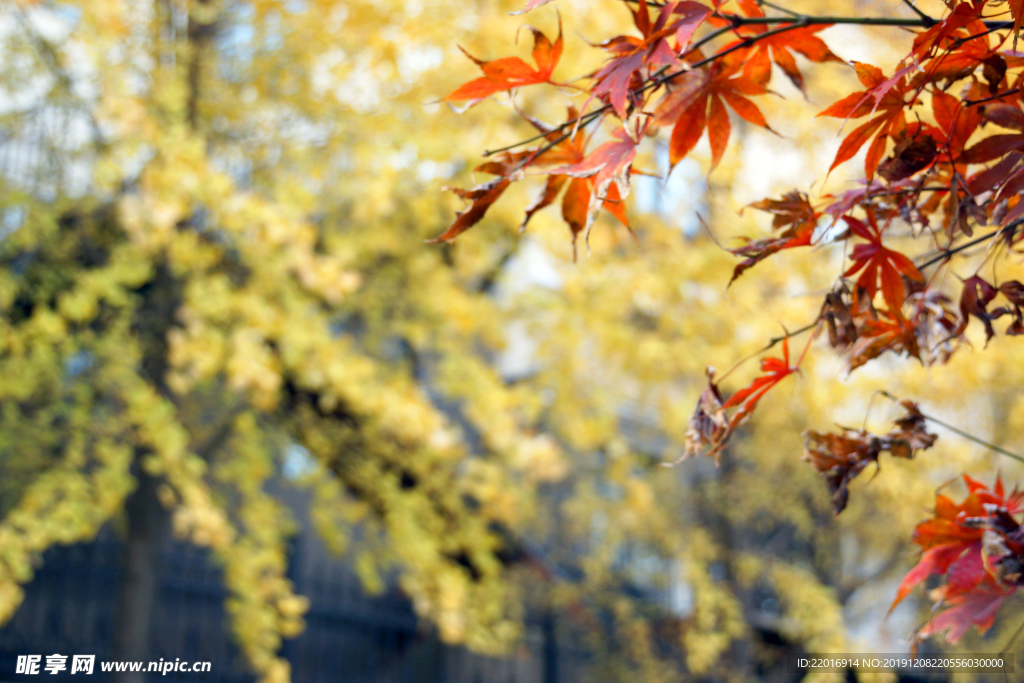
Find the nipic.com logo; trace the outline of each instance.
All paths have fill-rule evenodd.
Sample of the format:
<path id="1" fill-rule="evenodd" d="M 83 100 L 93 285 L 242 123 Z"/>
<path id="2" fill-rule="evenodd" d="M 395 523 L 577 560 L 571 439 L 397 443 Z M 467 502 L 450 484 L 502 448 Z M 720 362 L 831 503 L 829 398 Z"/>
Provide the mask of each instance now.
<path id="1" fill-rule="evenodd" d="M 119 661 L 104 661 L 100 663 L 100 672 L 151 672 L 163 675 L 173 672 L 182 672 L 201 673 L 211 671 L 211 663 L 207 661 L 188 662 L 177 659 L 171 661 L 162 659 L 158 661 L 143 662 Z M 36 654 L 32 655 L 18 655 L 15 674 L 32 675 L 48 674 L 53 675 L 69 671 L 68 655 L 55 654 L 46 656 Z M 89 675 L 94 674 L 96 655 L 72 655 L 70 665 L 70 674 L 84 674 Z"/>
<path id="2" fill-rule="evenodd" d="M 42 655 L 18 655 L 16 669 L 16 674 L 40 674 L 40 667 L 46 673 L 53 675 L 68 670 L 68 655 L 53 654 L 46 656 L 44 665 Z M 95 655 L 73 655 L 71 659 L 71 674 L 81 673 L 86 674 L 93 674 L 95 662 Z"/>

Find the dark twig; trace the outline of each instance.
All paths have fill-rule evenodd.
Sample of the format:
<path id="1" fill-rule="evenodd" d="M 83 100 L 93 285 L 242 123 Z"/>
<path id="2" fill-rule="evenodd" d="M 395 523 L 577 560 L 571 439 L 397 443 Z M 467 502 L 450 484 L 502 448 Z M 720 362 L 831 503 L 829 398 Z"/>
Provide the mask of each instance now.
<path id="1" fill-rule="evenodd" d="M 964 243 L 947 249 L 936 255 L 917 265 L 919 269 L 927 267 L 951 257 L 951 256 L 964 250 L 982 243 L 998 235 L 1011 232 L 1024 223 L 1024 218 L 1014 221 L 1006 226 Z"/>
<path id="2" fill-rule="evenodd" d="M 911 18 L 878 17 L 822 16 L 801 16 L 800 20 L 808 25 L 838 24 L 853 25 L 908 27 L 916 27 L 929 28 L 929 22 L 935 23 L 933 19 Z M 739 25 L 769 25 L 794 22 L 794 18 L 786 17 L 740 17 L 735 15 L 723 14 L 723 17 L 732 21 L 738 21 Z M 1009 21 L 989 21 L 982 22 L 988 28 L 998 30 L 1012 27 L 1013 23 Z"/>
<path id="3" fill-rule="evenodd" d="M 779 29 L 752 36 L 746 36 L 743 41 L 694 64 L 690 65 L 691 69 L 707 64 L 725 55 L 761 40 L 795 28 L 814 25 L 840 24 L 909 27 L 930 27 L 935 20 L 919 18 L 914 19 L 887 17 L 813 16 L 802 15 L 798 17 L 743 17 L 731 14 L 721 14 L 720 16 L 730 22 L 730 26 L 715 31 L 693 44 L 683 55 L 689 54 L 707 42 L 736 28 L 747 25 L 764 25 L 787 24 Z M 484 157 L 511 150 L 547 137 L 551 134 L 578 125 L 587 125 L 610 109 L 610 105 L 603 105 L 599 109 L 562 124 L 546 133 L 536 135 L 507 146 L 484 152 Z M 654 80 L 647 84 L 643 91 L 656 87 L 686 72 L 683 70 Z M 1012 22 L 1002 21 L 984 21 L 987 28 L 994 30 L 1012 27 Z M 564 137 L 552 143 L 549 147 L 564 141 Z"/>
<path id="4" fill-rule="evenodd" d="M 918 8 L 916 6 L 912 0 L 904 0 L 904 3 L 925 22 L 931 22 L 924 25 L 929 28 L 937 22 L 931 17 Z"/>
<path id="5" fill-rule="evenodd" d="M 1007 91 L 993 95 L 988 97 L 975 100 L 963 100 L 963 106 L 973 106 L 985 103 L 990 101 L 999 99 L 1019 92 L 1019 88 L 1014 88 Z"/>

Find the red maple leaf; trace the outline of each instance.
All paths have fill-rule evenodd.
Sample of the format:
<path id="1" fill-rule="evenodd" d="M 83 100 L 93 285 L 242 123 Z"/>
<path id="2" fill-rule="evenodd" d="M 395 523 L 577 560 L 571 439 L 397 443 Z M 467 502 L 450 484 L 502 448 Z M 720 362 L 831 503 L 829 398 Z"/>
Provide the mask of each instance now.
<path id="1" fill-rule="evenodd" d="M 634 22 L 643 37 L 619 36 L 604 42 L 600 46 L 614 55 L 608 63 L 594 74 L 595 84 L 591 91 L 593 95 L 610 103 L 619 118 L 625 120 L 627 116 L 627 99 L 633 90 L 639 86 L 638 72 L 642 69 L 655 69 L 676 62 L 675 51 L 669 45 L 666 39 L 675 33 L 679 42 L 688 41 L 692 34 L 710 13 L 709 9 L 695 2 L 670 2 L 662 7 L 657 19 L 652 23 L 647 1 L 640 0 L 638 10 L 633 12 Z M 685 18 L 670 23 L 671 15 L 680 12 Z"/>
<path id="2" fill-rule="evenodd" d="M 786 377 L 796 372 L 798 368 L 790 365 L 790 356 L 787 337 L 782 340 L 782 354 L 781 358 L 770 357 L 762 359 L 760 367 L 763 374 L 755 379 L 749 386 L 733 394 L 722 406 L 723 411 L 735 407 L 740 407 L 729 421 L 729 431 L 733 430 L 750 416 L 763 396 Z"/>
<path id="3" fill-rule="evenodd" d="M 572 232 L 574 260 L 576 255 L 576 238 L 586 229 L 592 201 L 595 201 L 595 176 L 575 177 L 563 172 L 566 168 L 579 169 L 586 158 L 585 149 L 588 134 L 583 128 L 579 129 L 573 137 L 560 140 L 562 128 L 552 127 L 533 119 L 528 119 L 550 141 L 555 142 L 554 146 L 538 155 L 531 166 L 542 167 L 562 166 L 547 171 L 548 175 L 544 188 L 527 210 L 519 230 L 523 231 L 534 214 L 554 203 L 561 191 L 565 188 L 561 206 L 563 219 Z M 629 223 L 617 184 L 613 182 L 607 187 L 607 195 L 599 204 L 629 229 Z M 567 120 L 571 122 L 578 118 L 578 111 L 570 106 Z"/>
<path id="4" fill-rule="evenodd" d="M 454 101 L 471 100 L 470 106 L 491 95 L 523 86 L 549 82 L 553 71 L 559 60 L 564 46 L 560 24 L 558 39 L 553 43 L 539 30 L 530 28 L 534 36 L 534 47 L 532 53 L 537 69 L 531 67 L 519 57 L 508 57 L 490 61 L 480 61 L 459 46 L 463 52 L 483 70 L 484 76 L 468 82 L 446 97 L 441 101 Z"/>
<path id="5" fill-rule="evenodd" d="M 869 297 L 873 298 L 879 289 L 877 281 L 881 280 L 881 290 L 890 312 L 899 319 L 906 292 L 901 275 L 923 283 L 924 278 L 910 259 L 901 253 L 883 246 L 882 236 L 873 213 L 868 212 L 868 224 L 849 216 L 844 216 L 845 221 L 855 235 L 867 240 L 867 244 L 859 244 L 853 248 L 851 256 L 854 263 L 844 274 L 844 278 L 862 272 L 856 283 L 866 291 Z"/>
<path id="6" fill-rule="evenodd" d="M 712 169 L 718 165 L 726 149 L 732 131 L 726 104 L 742 118 L 755 125 L 771 130 L 761 112 L 748 96 L 768 93 L 764 85 L 741 73 L 744 61 L 735 52 L 709 65 L 687 73 L 670 84 L 668 91 L 656 109 L 655 122 L 658 126 L 673 126 L 670 144 L 670 163 L 673 167 L 690 152 L 697 143 L 706 126 L 712 153 Z M 702 57 L 699 52 L 694 52 L 697 59 Z"/>
<path id="7" fill-rule="evenodd" d="M 1024 151 L 1024 111 L 1019 106 L 1003 103 L 994 103 L 985 107 L 984 118 L 1000 127 L 1007 128 L 1019 132 L 1007 134 L 997 134 L 984 138 L 964 153 L 965 160 L 970 163 L 982 163 L 1002 157 L 1011 152 L 1019 152 Z"/>
<path id="8" fill-rule="evenodd" d="M 954 164 L 962 176 L 966 175 L 966 164 L 961 156 L 968 140 L 982 122 L 982 117 L 978 107 L 963 106 L 961 102 L 952 96 L 937 90 L 932 93 L 932 107 L 939 134 L 934 134 L 940 150 L 940 158 L 944 157 L 947 163 Z"/>
<path id="9" fill-rule="evenodd" d="M 747 25 L 737 30 L 737 34 L 745 38 L 756 38 L 756 42 L 743 52 L 746 63 L 743 69 L 744 75 L 765 86 L 770 78 L 772 60 L 801 92 L 805 92 L 805 83 L 794 56 L 795 51 L 811 61 L 820 63 L 831 61 L 843 63 L 842 59 L 833 54 L 823 40 L 815 34 L 831 26 L 830 24 L 815 24 L 817 25 L 795 28 L 764 38 L 757 37 L 769 31 L 769 27 L 765 25 Z M 743 13 L 746 17 L 765 17 L 764 12 L 755 0 L 737 0 Z M 723 18 L 715 18 L 711 20 L 717 25 L 725 26 L 729 24 L 728 20 Z"/>
<path id="10" fill-rule="evenodd" d="M 899 138 L 906 127 L 905 103 L 906 93 L 909 89 L 907 75 L 916 66 L 912 64 L 899 69 L 893 76 L 886 78 L 880 69 L 869 64 L 854 62 L 858 77 L 867 90 L 856 92 L 841 99 L 817 115 L 847 119 L 873 116 L 870 120 L 852 131 L 841 143 L 829 172 L 851 158 L 875 135 L 865 159 L 865 172 L 869 181 L 873 178 L 875 170 L 884 155 L 888 137 Z"/>
<path id="11" fill-rule="evenodd" d="M 985 580 L 969 592 L 946 598 L 943 602 L 948 608 L 931 619 L 917 634 L 917 640 L 944 633 L 949 644 L 956 644 L 973 624 L 980 633 L 985 633 L 992 625 L 1003 600 L 1015 592 L 1016 586 L 1007 587 L 998 585 L 986 573 Z"/>
<path id="12" fill-rule="evenodd" d="M 566 218 L 574 232 L 574 238 L 579 231 L 577 227 L 579 219 L 578 208 L 583 206 L 583 195 L 587 198 L 586 219 L 582 229 L 586 241 L 597 214 L 602 206 L 621 204 L 629 192 L 629 177 L 632 165 L 637 153 L 637 140 L 641 139 L 647 126 L 646 120 L 633 135 L 624 128 L 617 129 L 612 135 L 613 139 L 596 148 L 582 160 L 546 171 L 554 176 L 566 176 L 586 182 L 570 184 L 565 201 L 570 201 L 576 209 L 571 216 Z M 610 211 L 629 227 L 622 208 Z"/>

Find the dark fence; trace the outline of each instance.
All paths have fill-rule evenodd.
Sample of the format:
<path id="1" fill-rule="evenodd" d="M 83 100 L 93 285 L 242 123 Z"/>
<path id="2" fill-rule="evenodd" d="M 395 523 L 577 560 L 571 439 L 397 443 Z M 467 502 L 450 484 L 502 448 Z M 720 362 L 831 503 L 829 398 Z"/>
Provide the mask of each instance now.
<path id="1" fill-rule="evenodd" d="M 304 633 L 285 643 L 281 654 L 291 662 L 294 683 L 572 683 L 582 680 L 582 659 L 569 647 L 554 640 L 555 628 L 532 628 L 516 652 L 504 658 L 488 658 L 440 642 L 430 628 L 417 619 L 408 600 L 394 586 L 380 596 L 368 596 L 344 559 L 330 557 L 307 529 L 296 538 L 290 575 L 299 593 L 311 599 Z M 0 632 L 0 681 L 44 680 L 57 682 L 108 679 L 99 666 L 110 654 L 121 569 L 121 543 L 109 528 L 93 543 L 49 549 L 26 591 L 26 598 L 15 616 Z M 220 571 L 205 550 L 179 542 L 163 552 L 154 622 L 151 629 L 152 661 L 211 661 L 209 673 L 148 673 L 149 681 L 219 683 L 250 683 L 255 680 L 233 642 L 224 607 L 226 592 L 220 581 Z M 94 675 L 70 674 L 72 655 L 97 655 Z M 16 675 L 18 655 L 42 655 L 39 675 Z M 43 672 L 47 655 L 67 655 L 67 669 L 54 675 Z"/>

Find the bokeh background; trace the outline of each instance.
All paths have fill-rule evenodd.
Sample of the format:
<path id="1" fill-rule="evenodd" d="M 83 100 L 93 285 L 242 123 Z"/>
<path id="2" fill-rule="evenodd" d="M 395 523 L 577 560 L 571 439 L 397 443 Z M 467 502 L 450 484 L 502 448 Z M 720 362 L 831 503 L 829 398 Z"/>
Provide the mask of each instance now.
<path id="1" fill-rule="evenodd" d="M 562 0 L 523 17 L 507 16 L 522 3 L 493 0 L 94 0 L 75 2 L 17 0 L 0 5 L 0 617 L 0 676 L 13 681 L 17 654 L 96 654 L 99 660 L 203 660 L 211 673 L 163 677 L 183 681 L 411 681 L 521 683 L 801 680 L 784 662 L 790 652 L 906 652 L 908 636 L 928 617 L 921 594 L 886 615 L 900 577 L 915 561 L 910 536 L 942 484 L 960 496 L 959 473 L 1018 481 L 1020 467 L 948 432 L 915 461 L 886 460 L 854 482 L 849 509 L 834 519 L 826 486 L 802 458 L 802 430 L 842 425 L 886 430 L 897 410 L 877 390 L 920 401 L 926 412 L 1014 451 L 1024 447 L 1021 349 L 1011 337 L 959 351 L 947 366 L 930 369 L 887 355 L 847 377 L 842 359 L 816 342 L 799 376 L 773 391 L 721 460 L 690 460 L 672 468 L 709 365 L 724 371 L 780 333 L 809 324 L 842 266 L 842 254 L 825 249 L 779 256 L 726 288 L 735 262 L 702 228 L 698 213 L 721 244 L 768 233 L 770 217 L 743 206 L 783 191 L 839 192 L 852 186 L 856 162 L 819 185 L 840 141 L 836 120 L 811 117 L 857 84 L 852 69 L 835 63 L 806 68 L 808 98 L 777 76 L 761 105 L 777 135 L 733 121 L 734 146 L 710 177 L 706 141 L 668 177 L 665 139 L 650 138 L 638 165 L 660 177 L 637 177 L 629 212 L 638 240 L 604 217 L 574 264 L 569 233 L 553 210 L 517 233 L 530 188 L 512 190 L 474 230 L 448 246 L 423 244 L 446 228 L 460 204 L 443 185 L 469 185 L 481 152 L 530 135 L 507 96 L 458 114 L 437 101 L 477 73 L 458 46 L 483 59 L 524 53 L 526 21 L 553 35 L 560 12 L 567 47 L 557 75 L 567 80 L 594 69 L 601 56 L 586 46 L 623 32 L 630 15 L 618 0 Z M 892 68 L 911 39 L 906 31 L 845 26 L 822 32 L 837 55 Z M 910 10 L 894 2 L 796 0 L 798 12 L 901 16 Z M 580 97 L 553 90 L 517 95 L 516 106 L 553 122 Z M 1021 604 L 1011 600 L 988 636 L 965 639 L 965 651 L 997 651 L 1020 623 Z M 730 391 L 750 381 L 757 364 L 749 361 L 726 380 Z M 108 680 L 157 680 L 126 673 Z"/>

